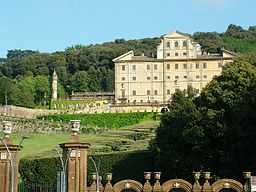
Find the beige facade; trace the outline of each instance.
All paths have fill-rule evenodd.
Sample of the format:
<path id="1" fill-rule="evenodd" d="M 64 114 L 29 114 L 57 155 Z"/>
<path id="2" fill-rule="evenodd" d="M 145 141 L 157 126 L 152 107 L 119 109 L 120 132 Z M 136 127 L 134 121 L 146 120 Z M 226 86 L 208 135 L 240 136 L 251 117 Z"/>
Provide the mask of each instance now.
<path id="1" fill-rule="evenodd" d="M 198 94 L 202 91 L 203 87 L 213 79 L 213 77 L 220 74 L 224 65 L 233 61 L 235 54 L 223 49 L 221 53 L 217 54 L 202 53 L 200 45 L 193 40 L 189 35 L 176 31 L 162 37 L 160 45 L 157 48 L 157 58 L 152 58 L 144 56 L 135 56 L 133 51 L 130 51 L 114 59 L 115 67 L 115 100 L 119 103 L 156 103 L 154 102 L 165 103 L 170 99 L 172 94 L 177 90 L 186 90 L 190 84 L 196 90 Z"/>

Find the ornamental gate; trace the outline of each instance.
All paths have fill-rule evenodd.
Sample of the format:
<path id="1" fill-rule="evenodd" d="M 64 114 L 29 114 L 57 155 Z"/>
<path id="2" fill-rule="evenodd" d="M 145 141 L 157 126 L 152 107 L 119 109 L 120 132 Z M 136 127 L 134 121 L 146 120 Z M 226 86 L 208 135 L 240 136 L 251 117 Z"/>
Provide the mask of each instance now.
<path id="1" fill-rule="evenodd" d="M 112 176 L 107 175 L 107 183 L 104 187 L 99 181 L 99 191 L 102 192 L 249 192 L 249 179 L 252 173 L 248 172 L 244 172 L 243 175 L 245 180 L 245 184 L 243 185 L 239 182 L 235 180 L 231 179 L 222 179 L 217 181 L 212 184 L 209 183 L 210 176 L 210 172 L 203 172 L 204 179 L 204 183 L 202 185 L 198 182 L 201 175 L 201 172 L 194 172 L 194 176 L 195 182 L 192 184 L 182 179 L 172 179 L 167 181 L 162 184 L 159 182 L 161 174 L 160 172 L 154 172 L 154 182 L 152 185 L 149 181 L 151 178 L 151 172 L 144 172 L 145 182 L 144 184 L 134 180 L 129 179 L 120 181 L 113 185 L 111 184 Z M 88 192 L 96 192 L 96 180 L 93 176 L 93 181 L 92 185 L 88 188 Z"/>

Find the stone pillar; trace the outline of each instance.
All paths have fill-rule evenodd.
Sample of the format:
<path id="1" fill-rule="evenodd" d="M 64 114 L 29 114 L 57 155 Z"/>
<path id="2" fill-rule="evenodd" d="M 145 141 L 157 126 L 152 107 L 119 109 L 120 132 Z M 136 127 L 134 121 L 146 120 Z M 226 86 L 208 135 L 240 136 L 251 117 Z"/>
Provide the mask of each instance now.
<path id="1" fill-rule="evenodd" d="M 210 176 L 210 172 L 203 172 L 204 174 L 205 183 L 203 184 L 202 191 L 205 192 L 211 192 L 212 191 L 211 188 L 211 184 L 210 186 L 209 180 L 211 177 Z"/>
<path id="2" fill-rule="evenodd" d="M 10 122 L 3 122 L 3 132 L 5 135 L 4 139 L 0 139 L 0 191 L 3 192 L 17 192 L 18 190 L 18 163 L 19 161 L 17 153 L 23 147 L 20 145 L 16 145 L 14 144 L 9 136 L 10 132 L 11 134 L 12 126 Z"/>
<path id="3" fill-rule="evenodd" d="M 143 187 L 143 192 L 151 192 L 152 191 L 152 187 L 149 181 L 151 178 L 151 172 L 144 172 L 144 177 L 146 181 Z"/>
<path id="4" fill-rule="evenodd" d="M 156 181 L 153 187 L 153 192 L 162 192 L 162 188 L 159 181 L 161 176 L 161 172 L 154 172 L 154 177 Z"/>
<path id="5" fill-rule="evenodd" d="M 55 70 L 54 69 L 52 76 L 52 100 L 55 101 L 57 100 L 57 90 L 58 78 Z"/>
<path id="6" fill-rule="evenodd" d="M 200 172 L 193 172 L 193 177 L 194 175 L 195 182 L 193 186 L 193 192 L 201 192 L 202 191 L 202 187 L 199 182 L 200 176 L 201 175 Z"/>
<path id="7" fill-rule="evenodd" d="M 250 184 L 250 182 L 249 184 L 251 176 L 251 172 L 243 172 L 243 174 L 245 181 L 244 188 L 244 192 L 249 192 L 250 190 L 250 186 L 249 188 Z"/>
<path id="8" fill-rule="evenodd" d="M 63 157 L 65 160 L 64 162 L 68 161 L 67 162 L 67 174 L 66 172 L 67 178 L 67 186 L 68 192 L 86 192 L 87 190 L 87 155 L 90 144 L 85 142 L 81 142 L 79 137 L 77 133 L 78 133 L 80 125 L 80 121 L 78 120 L 71 120 L 71 129 L 73 133 L 70 141 L 65 143 L 61 143 L 60 146 L 63 150 Z"/>

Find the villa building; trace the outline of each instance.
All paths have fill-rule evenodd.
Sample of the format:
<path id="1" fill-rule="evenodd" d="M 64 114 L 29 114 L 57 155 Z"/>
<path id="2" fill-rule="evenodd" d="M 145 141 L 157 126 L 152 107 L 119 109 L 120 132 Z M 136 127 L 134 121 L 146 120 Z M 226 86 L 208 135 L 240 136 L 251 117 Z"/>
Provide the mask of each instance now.
<path id="1" fill-rule="evenodd" d="M 203 87 L 212 80 L 214 76 L 221 74 L 222 68 L 226 63 L 232 62 L 237 55 L 233 53 L 223 49 L 218 54 L 202 53 L 201 46 L 188 35 L 177 31 L 165 35 L 161 37 L 161 42 L 157 47 L 157 56 L 156 58 L 144 56 L 135 56 L 133 51 L 130 51 L 112 60 L 115 64 L 115 99 L 117 103 L 158 103 L 166 103 L 177 90 L 186 90 L 190 84 L 195 89 L 198 94 L 202 91 Z"/>

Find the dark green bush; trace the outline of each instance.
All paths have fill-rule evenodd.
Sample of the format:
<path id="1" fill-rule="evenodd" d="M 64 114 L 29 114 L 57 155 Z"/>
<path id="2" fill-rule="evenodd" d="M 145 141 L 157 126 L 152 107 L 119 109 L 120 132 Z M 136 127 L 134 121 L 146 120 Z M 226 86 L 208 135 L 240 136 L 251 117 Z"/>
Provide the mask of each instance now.
<path id="1" fill-rule="evenodd" d="M 91 114 L 59 114 L 43 116 L 39 117 L 39 119 L 51 121 L 65 122 L 67 123 L 71 120 L 78 120 L 82 121 L 80 122 L 82 126 L 94 127 L 109 128 L 117 128 L 125 126 L 130 125 L 136 124 L 144 120 L 151 119 L 155 119 L 156 115 L 153 113 L 146 113 L 148 112 L 141 113 L 137 112 L 135 113 L 111 113 Z"/>
<path id="2" fill-rule="evenodd" d="M 127 179 L 133 179 L 143 183 L 144 179 L 143 172 L 146 171 L 154 171 L 154 162 L 151 153 L 147 151 L 139 151 L 141 152 L 123 153 L 97 155 L 93 156 L 93 157 L 97 163 L 100 159 L 100 174 L 103 178 L 103 183 L 107 182 L 106 181 L 106 172 L 113 172 L 113 179 L 112 183 L 115 183 L 120 180 Z M 19 166 L 19 171 L 22 181 L 36 183 L 40 183 L 44 182 L 54 186 L 56 185 L 57 172 L 62 170 L 61 165 L 59 158 L 46 158 L 44 159 L 37 159 L 33 160 L 25 159 L 21 159 Z M 89 185 L 91 182 L 91 173 L 96 172 L 91 160 L 88 157 L 88 179 Z"/>

